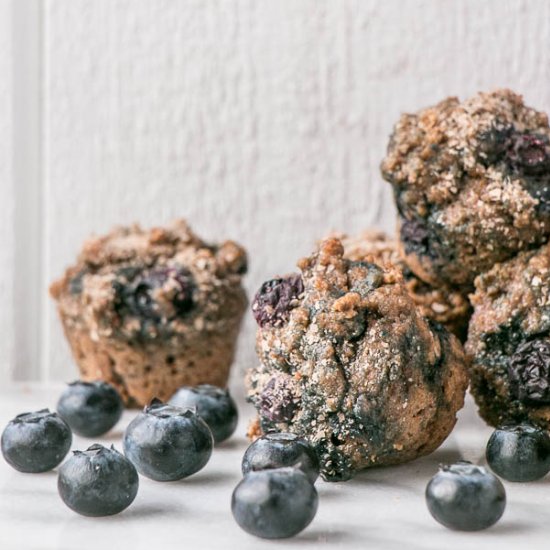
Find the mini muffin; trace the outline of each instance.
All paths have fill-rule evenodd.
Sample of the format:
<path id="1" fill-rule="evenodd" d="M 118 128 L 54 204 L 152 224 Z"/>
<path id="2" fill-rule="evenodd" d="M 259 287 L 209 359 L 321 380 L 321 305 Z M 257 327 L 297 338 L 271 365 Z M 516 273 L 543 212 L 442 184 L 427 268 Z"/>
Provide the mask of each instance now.
<path id="1" fill-rule="evenodd" d="M 262 285 L 253 302 L 252 310 L 259 327 L 257 335 L 258 365 L 247 373 L 248 397 L 259 413 L 259 431 L 288 431 L 303 437 L 313 445 L 319 457 L 323 477 L 330 481 L 346 480 L 362 469 L 377 465 L 401 463 L 429 453 L 440 445 L 455 424 L 457 411 L 462 407 L 467 381 L 464 355 L 460 343 L 440 325 L 427 320 L 415 305 L 404 284 L 400 270 L 390 264 L 382 266 L 369 261 L 354 261 L 346 257 L 340 240 L 333 238 L 322 242 L 315 254 L 298 262 L 301 272 L 270 280 Z"/>
<path id="2" fill-rule="evenodd" d="M 479 407 L 480 414 L 490 425 L 497 426 L 510 422 L 531 422 L 545 429 L 550 429 L 550 244 L 537 250 L 521 253 L 516 258 L 496 265 L 487 273 L 478 277 L 475 282 L 476 290 L 472 297 L 474 311 L 470 324 L 466 349 L 471 359 L 471 391 Z"/>
<path id="3" fill-rule="evenodd" d="M 345 257 L 355 261 L 368 260 L 380 265 L 392 264 L 402 271 L 404 283 L 411 297 L 424 316 L 440 323 L 462 341 L 466 338 L 468 323 L 471 312 L 471 307 L 466 295 L 447 285 L 433 286 L 419 279 L 408 267 L 399 255 L 397 243 L 382 232 L 375 231 L 366 231 L 354 237 L 343 235 L 341 237 L 345 252 Z"/>
<path id="4" fill-rule="evenodd" d="M 181 219 L 164 228 L 143 229 L 137 225 L 116 228 L 105 236 L 89 239 L 84 245 L 75 265 L 67 269 L 63 277 L 51 285 L 50 292 L 56 302 L 65 333 L 84 380 L 104 380 L 114 385 L 129 406 L 142 406 L 155 397 L 166 401 L 180 386 L 207 383 L 223 387 L 227 381 L 241 321 L 248 302 L 240 280 L 247 269 L 246 252 L 231 240 L 219 245 L 207 244 L 195 235 Z"/>
<path id="5" fill-rule="evenodd" d="M 522 97 L 508 90 L 499 90 L 492 93 L 480 93 L 461 103 L 457 98 L 449 98 L 416 114 L 404 114 L 395 127 L 381 168 L 383 177 L 392 184 L 399 215 L 400 244 L 405 261 L 414 273 L 428 283 L 438 285 L 444 282 L 471 291 L 474 278 L 489 269 L 496 263 L 512 258 L 520 251 L 535 247 L 545 242 L 550 234 L 550 132 L 547 115 L 524 105 Z"/>

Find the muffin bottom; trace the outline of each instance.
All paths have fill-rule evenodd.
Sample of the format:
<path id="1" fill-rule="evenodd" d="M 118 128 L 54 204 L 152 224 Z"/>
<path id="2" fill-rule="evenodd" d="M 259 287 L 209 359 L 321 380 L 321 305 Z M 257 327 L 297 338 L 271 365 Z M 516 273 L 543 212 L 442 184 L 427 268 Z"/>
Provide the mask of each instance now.
<path id="1" fill-rule="evenodd" d="M 112 384 L 120 394 L 127 407 L 138 407 L 146 405 L 153 398 L 168 400 L 180 386 L 206 383 L 222 387 L 226 386 L 235 351 L 235 334 L 210 333 L 198 341 L 187 343 L 141 346 L 133 346 L 124 342 L 93 340 L 88 332 L 64 324 L 64 330 L 72 352 L 81 372 L 81 378 L 86 381 L 103 380 Z"/>

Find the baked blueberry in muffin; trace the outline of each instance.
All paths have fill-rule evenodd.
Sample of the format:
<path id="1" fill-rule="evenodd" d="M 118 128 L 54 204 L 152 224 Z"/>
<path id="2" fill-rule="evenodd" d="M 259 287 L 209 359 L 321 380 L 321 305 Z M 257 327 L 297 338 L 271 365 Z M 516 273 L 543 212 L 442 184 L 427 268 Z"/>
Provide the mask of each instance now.
<path id="1" fill-rule="evenodd" d="M 218 245 L 208 244 L 195 235 L 181 219 L 164 228 L 143 229 L 138 225 L 116 228 L 107 235 L 87 240 L 75 264 L 66 271 L 62 278 L 52 284 L 50 293 L 56 301 L 66 335 L 84 380 L 104 380 L 114 385 L 128 405 L 143 405 L 155 397 L 167 400 L 180 386 L 207 383 L 223 387 L 227 381 L 240 324 L 247 302 L 241 280 L 246 270 L 246 252 L 231 240 Z"/>
<path id="2" fill-rule="evenodd" d="M 467 381 L 464 355 L 460 343 L 439 324 L 424 317 L 406 289 L 401 271 L 392 264 L 380 265 L 368 260 L 354 260 L 347 258 L 340 239 L 332 238 L 322 242 L 315 254 L 298 262 L 300 272 L 275 278 L 261 286 L 252 304 L 252 311 L 258 323 L 257 342 L 258 365 L 247 373 L 248 398 L 258 410 L 260 431 L 291 432 L 306 439 L 316 451 L 320 461 L 322 476 L 329 481 L 346 480 L 362 469 L 376 465 L 401 463 L 431 452 L 447 437 L 456 421 L 456 412 L 462 407 Z"/>
<path id="3" fill-rule="evenodd" d="M 545 429 L 550 428 L 550 243 L 536 250 L 523 252 L 513 259 L 496 265 L 486 273 L 478 277 L 475 282 L 476 290 L 472 297 L 474 312 L 470 323 L 466 348 L 471 360 L 471 391 L 479 407 L 481 416 L 489 423 L 495 426 L 513 423 L 530 422 Z"/>

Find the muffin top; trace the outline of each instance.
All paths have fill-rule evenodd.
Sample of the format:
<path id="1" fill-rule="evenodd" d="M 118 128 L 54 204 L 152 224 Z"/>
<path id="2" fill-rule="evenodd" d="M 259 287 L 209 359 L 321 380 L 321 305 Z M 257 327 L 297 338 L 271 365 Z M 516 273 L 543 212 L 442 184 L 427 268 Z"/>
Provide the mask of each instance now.
<path id="1" fill-rule="evenodd" d="M 513 259 L 495 266 L 487 273 L 478 277 L 475 282 L 476 290 L 472 298 L 474 313 L 471 319 L 466 347 L 472 363 L 472 391 L 480 408 L 481 415 L 491 424 L 498 425 L 503 422 L 529 420 L 547 429 L 550 425 L 550 245 L 546 244 L 537 250 L 523 252 Z"/>
<path id="2" fill-rule="evenodd" d="M 241 279 L 246 270 L 246 254 L 243 248 L 230 240 L 218 245 L 207 244 L 195 235 L 184 220 L 178 220 L 167 226 L 146 230 L 137 225 L 116 228 L 106 235 L 89 239 L 85 242 L 75 265 L 67 269 L 64 276 L 51 285 L 50 291 L 67 321 L 90 333 L 93 339 L 110 338 L 145 344 L 174 338 L 184 339 L 202 331 L 223 330 L 225 323 L 240 313 L 247 299 L 241 285 Z"/>
<path id="3" fill-rule="evenodd" d="M 392 184 L 401 221 L 400 237 L 408 264 L 419 276 L 429 282 L 443 281 L 455 285 L 469 287 L 477 274 L 486 271 L 496 263 L 510 258 L 520 251 L 546 241 L 550 231 L 550 132 L 547 115 L 524 105 L 522 97 L 508 90 L 498 90 L 491 93 L 480 93 L 461 103 L 456 97 L 449 98 L 416 114 L 404 114 L 395 126 L 381 170 L 384 178 Z"/>
<path id="4" fill-rule="evenodd" d="M 403 281 L 411 297 L 424 316 L 440 323 L 461 340 L 465 340 L 471 308 L 467 296 L 456 289 L 444 284 L 436 286 L 430 285 L 415 275 L 402 259 L 398 251 L 397 242 L 382 232 L 369 230 L 354 236 L 340 235 L 346 258 L 356 261 L 369 260 L 382 266 L 390 264 L 396 266 L 401 272 L 403 276 Z"/>
<path id="5" fill-rule="evenodd" d="M 252 310 L 258 324 L 257 349 L 260 364 L 248 372 L 247 381 L 249 398 L 258 411 L 262 430 L 290 431 L 306 438 L 315 448 L 320 458 L 323 477 L 332 480 L 347 479 L 364 467 L 405 461 L 430 451 L 444 439 L 454 424 L 456 411 L 462 406 L 466 382 L 463 353 L 457 340 L 438 325 L 433 325 L 421 315 L 404 286 L 401 271 L 392 263 L 382 266 L 367 260 L 354 261 L 346 257 L 341 241 L 332 237 L 322 242 L 314 254 L 298 263 L 301 272 L 275 278 L 263 284 L 253 301 Z"/>

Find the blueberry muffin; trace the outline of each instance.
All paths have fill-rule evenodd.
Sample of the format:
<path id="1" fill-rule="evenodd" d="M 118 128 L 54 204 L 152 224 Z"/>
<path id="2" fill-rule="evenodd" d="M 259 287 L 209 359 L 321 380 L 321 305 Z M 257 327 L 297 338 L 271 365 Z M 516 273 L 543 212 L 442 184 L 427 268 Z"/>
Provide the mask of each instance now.
<path id="1" fill-rule="evenodd" d="M 491 425 L 498 426 L 504 423 L 530 421 L 546 429 L 550 429 L 550 245 L 546 244 L 537 250 L 523 252 L 513 259 L 496 265 L 489 271 L 476 279 L 472 300 L 474 311 L 470 324 L 466 349 L 471 361 L 471 391 L 479 407 L 481 416 Z"/>
<path id="2" fill-rule="evenodd" d="M 457 411 L 462 407 L 467 381 L 464 355 L 460 343 L 440 325 L 424 318 L 407 292 L 400 270 L 390 264 L 383 266 L 365 260 L 355 261 L 347 258 L 340 240 L 333 238 L 322 242 L 314 254 L 298 263 L 301 272 L 275 278 L 263 284 L 254 299 L 252 310 L 258 324 L 257 349 L 259 365 L 247 373 L 248 397 L 259 413 L 259 431 L 289 431 L 305 438 L 314 446 L 320 459 L 323 478 L 334 481 L 350 479 L 357 471 L 376 465 L 401 463 L 433 451 L 447 437 L 455 423 Z"/>
<path id="3" fill-rule="evenodd" d="M 413 114 L 404 114 L 395 127 L 389 143 L 387 154 L 381 165 L 383 177 L 392 184 L 399 215 L 400 244 L 405 261 L 416 275 L 431 284 L 447 283 L 470 291 L 475 276 L 488 270 L 496 263 L 512 258 L 520 251 L 545 243 L 550 232 L 550 134 L 547 115 L 525 106 L 521 97 L 508 90 L 499 90 L 492 93 L 480 93 L 461 103 L 455 98 L 449 98 L 434 106 Z"/>
<path id="4" fill-rule="evenodd" d="M 143 405 L 155 397 L 166 401 L 180 386 L 206 383 L 222 386 L 226 384 L 235 349 L 240 323 L 248 301 L 240 281 L 246 270 L 246 253 L 240 246 L 230 241 L 217 245 L 207 244 L 196 236 L 184 221 L 178 221 L 167 227 L 145 230 L 137 225 L 117 228 L 104 236 L 88 240 L 84 245 L 76 264 L 68 269 L 62 278 L 52 284 L 50 290 L 56 302 L 65 333 L 84 380 L 104 380 L 114 385 L 128 405 Z"/>
<path id="5" fill-rule="evenodd" d="M 381 265 L 391 264 L 399 268 L 403 276 L 404 283 L 411 297 L 420 310 L 421 314 L 428 318 L 438 322 L 464 342 L 466 337 L 469 318 L 471 314 L 471 306 L 466 295 L 447 285 L 434 286 L 424 282 L 413 273 L 399 255 L 397 243 L 382 232 L 375 231 L 367 231 L 354 237 L 340 235 L 345 252 L 345 257 L 355 261 L 368 260 Z"/>

